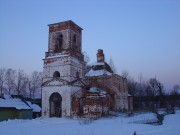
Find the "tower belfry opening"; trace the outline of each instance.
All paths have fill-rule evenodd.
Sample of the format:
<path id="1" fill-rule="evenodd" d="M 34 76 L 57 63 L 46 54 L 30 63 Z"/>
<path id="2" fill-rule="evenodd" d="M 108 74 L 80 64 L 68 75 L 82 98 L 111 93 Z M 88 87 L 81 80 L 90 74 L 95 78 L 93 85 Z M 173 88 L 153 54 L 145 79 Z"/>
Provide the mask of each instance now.
<path id="1" fill-rule="evenodd" d="M 61 34 L 56 37 L 55 51 L 56 52 L 60 52 L 62 48 L 63 44 L 63 35 Z"/>
<path id="2" fill-rule="evenodd" d="M 76 35 L 73 35 L 73 48 L 74 50 L 77 49 L 76 40 Z"/>

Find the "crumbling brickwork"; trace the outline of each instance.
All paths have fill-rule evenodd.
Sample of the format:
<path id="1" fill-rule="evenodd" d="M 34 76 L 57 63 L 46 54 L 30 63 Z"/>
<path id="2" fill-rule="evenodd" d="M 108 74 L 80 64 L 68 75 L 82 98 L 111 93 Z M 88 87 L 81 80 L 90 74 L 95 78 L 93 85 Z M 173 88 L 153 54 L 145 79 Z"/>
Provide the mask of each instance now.
<path id="1" fill-rule="evenodd" d="M 104 89 L 108 92 L 110 100 L 110 106 L 111 110 L 118 111 L 127 111 L 128 109 L 128 95 L 127 82 L 126 78 L 124 78 L 118 75 L 114 74 L 108 76 L 106 76 L 108 75 L 92 77 L 87 77 L 87 81 L 88 80 L 90 86 L 93 86 Z"/>
<path id="2" fill-rule="evenodd" d="M 104 95 L 102 92 L 103 91 L 95 92 L 91 92 L 87 89 L 84 89 L 73 95 L 72 102 L 72 112 L 74 116 L 77 116 L 91 118 L 97 118 L 109 114 L 109 98 L 105 91 Z"/>

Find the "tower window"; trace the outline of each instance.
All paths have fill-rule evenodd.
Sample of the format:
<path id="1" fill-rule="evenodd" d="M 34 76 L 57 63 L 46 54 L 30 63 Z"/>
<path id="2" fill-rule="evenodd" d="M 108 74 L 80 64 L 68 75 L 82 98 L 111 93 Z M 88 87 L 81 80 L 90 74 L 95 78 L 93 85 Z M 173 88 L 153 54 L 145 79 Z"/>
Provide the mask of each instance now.
<path id="1" fill-rule="evenodd" d="M 76 35 L 74 35 L 73 38 L 73 49 L 76 49 L 77 48 L 76 43 L 77 42 Z"/>
<path id="2" fill-rule="evenodd" d="M 79 72 L 76 72 L 76 78 L 79 78 L 80 77 Z"/>
<path id="3" fill-rule="evenodd" d="M 60 73 L 57 71 L 55 71 L 53 75 L 54 78 L 56 78 L 60 77 Z"/>
<path id="4" fill-rule="evenodd" d="M 61 51 L 63 44 L 63 35 L 61 34 L 57 36 L 56 41 L 55 50 L 56 52 Z"/>

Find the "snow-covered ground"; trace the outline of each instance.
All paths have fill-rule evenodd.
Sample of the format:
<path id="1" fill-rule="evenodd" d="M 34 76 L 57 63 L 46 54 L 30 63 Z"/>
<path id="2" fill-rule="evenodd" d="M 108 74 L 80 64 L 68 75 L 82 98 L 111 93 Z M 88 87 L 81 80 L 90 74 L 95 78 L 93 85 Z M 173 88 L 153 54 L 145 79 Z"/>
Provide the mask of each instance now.
<path id="1" fill-rule="evenodd" d="M 0 135 L 133 135 L 134 131 L 136 131 L 137 135 L 180 135 L 180 110 L 177 110 L 175 114 L 165 116 L 165 121 L 164 119 L 163 125 L 157 125 L 141 124 L 136 122 L 138 121 L 145 120 L 147 117 L 150 121 L 151 120 L 155 118 L 153 114 L 142 114 L 136 115 L 132 117 L 126 117 L 123 115 L 119 115 L 118 117 L 104 118 L 98 119 L 100 120 L 90 121 L 79 120 L 64 118 L 40 118 L 32 120 L 11 120 L 0 122 Z"/>

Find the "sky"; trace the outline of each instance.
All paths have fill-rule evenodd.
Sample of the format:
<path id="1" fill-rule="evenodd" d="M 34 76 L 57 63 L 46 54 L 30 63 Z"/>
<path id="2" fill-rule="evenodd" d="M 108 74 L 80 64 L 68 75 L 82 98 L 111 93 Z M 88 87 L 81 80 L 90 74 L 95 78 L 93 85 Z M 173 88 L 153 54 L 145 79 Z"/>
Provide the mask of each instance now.
<path id="1" fill-rule="evenodd" d="M 60 22 L 68 20 L 72 20 L 78 25 L 83 28 L 82 42 L 83 50 L 89 56 L 90 60 L 89 64 L 96 62 L 96 54 L 98 49 L 103 49 L 107 62 L 112 59 L 118 74 L 120 74 L 124 71 L 127 71 L 136 81 L 141 74 L 145 80 L 155 77 L 167 88 L 171 88 L 175 84 L 180 84 L 180 0 L 85 0 L 5 0 L 0 0 L 0 68 L 6 68 L 21 69 L 30 75 L 34 70 L 43 71 L 43 58 L 45 58 L 45 53 L 48 49 L 48 24 Z"/>

